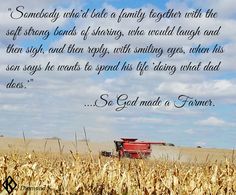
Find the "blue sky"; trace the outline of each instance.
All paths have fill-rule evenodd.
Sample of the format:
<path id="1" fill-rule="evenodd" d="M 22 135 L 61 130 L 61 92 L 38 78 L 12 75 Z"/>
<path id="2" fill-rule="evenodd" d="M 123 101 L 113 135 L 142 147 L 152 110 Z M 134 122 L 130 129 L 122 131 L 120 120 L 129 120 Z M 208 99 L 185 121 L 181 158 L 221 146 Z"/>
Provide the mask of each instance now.
<path id="1" fill-rule="evenodd" d="M 118 24 L 110 20 L 88 20 L 84 21 L 59 19 L 55 24 L 47 20 L 24 20 L 12 21 L 9 17 L 8 7 L 13 9 L 19 5 L 18 1 L 4 2 L 1 8 L 1 33 L 0 46 L 1 58 L 0 81 L 0 133 L 8 136 L 21 137 L 23 130 L 28 137 L 42 138 L 56 136 L 66 139 L 72 139 L 76 130 L 81 140 L 83 136 L 83 127 L 85 126 L 90 139 L 102 141 L 117 139 L 121 137 L 134 137 L 145 140 L 156 141 L 161 140 L 183 146 L 192 146 L 201 145 L 206 147 L 229 148 L 236 148 L 236 135 L 235 131 L 236 125 L 236 73 L 235 69 L 236 30 L 232 27 L 236 24 L 233 0 L 217 1 L 193 1 L 189 0 L 185 1 L 172 0 L 164 1 L 123 1 L 119 0 L 79 1 L 57 1 L 53 0 L 33 2 L 29 0 L 20 1 L 27 9 L 34 10 L 57 8 L 64 12 L 72 8 L 81 9 L 101 9 L 105 8 L 110 11 L 118 12 L 123 8 L 132 11 L 141 8 L 146 11 L 153 9 L 164 11 L 171 8 L 183 11 L 199 8 L 203 9 L 212 8 L 219 12 L 219 17 L 214 20 L 201 19 L 188 21 L 184 20 L 163 20 L 158 23 L 146 19 L 140 26 L 144 28 L 160 28 L 169 25 L 181 26 L 187 28 L 194 28 L 200 25 L 204 28 L 213 28 L 222 24 L 222 30 L 220 36 L 211 38 L 200 36 L 190 41 L 185 37 L 159 38 L 161 37 L 127 38 L 116 40 L 111 37 L 90 38 L 85 42 L 79 36 L 73 37 L 56 37 L 50 36 L 48 40 L 44 41 L 40 38 L 27 39 L 20 37 L 13 43 L 19 46 L 26 47 L 33 44 L 38 45 L 43 43 L 45 48 L 58 47 L 66 43 L 74 43 L 82 47 L 104 43 L 111 49 L 129 42 L 134 46 L 145 46 L 150 43 L 166 48 L 172 46 L 183 46 L 186 51 L 192 46 L 196 46 L 200 43 L 205 46 L 213 45 L 217 43 L 223 44 L 226 53 L 217 55 L 178 55 L 169 59 L 165 54 L 160 58 L 150 55 L 112 55 L 102 58 L 93 58 L 88 54 L 78 55 L 64 54 L 60 55 L 44 54 L 33 58 L 25 54 L 16 54 L 10 55 L 5 53 L 5 47 L 12 41 L 5 36 L 6 29 L 13 29 L 19 25 L 25 28 L 32 26 L 41 29 L 47 28 L 51 31 L 57 26 L 65 28 L 77 26 L 79 31 L 89 25 L 95 28 L 101 25 L 105 28 L 119 28 L 126 32 L 130 28 L 135 28 L 138 24 L 133 21 L 125 21 Z M 218 72 L 196 72 L 186 73 L 176 72 L 172 77 L 166 72 L 146 72 L 141 78 L 136 72 L 124 73 L 106 73 L 99 76 L 94 72 L 89 73 L 77 72 L 37 72 L 32 76 L 25 72 L 12 73 L 3 71 L 7 64 L 40 64 L 45 65 L 49 61 L 54 64 L 74 64 L 77 60 L 82 64 L 89 60 L 94 65 L 104 63 L 113 64 L 120 60 L 135 64 L 139 61 L 145 60 L 149 63 L 162 61 L 171 64 L 182 64 L 190 61 L 207 63 L 211 59 L 214 63 L 222 61 L 222 69 Z M 114 100 L 118 94 L 127 93 L 130 98 L 154 99 L 158 96 L 173 101 L 182 93 L 198 99 L 211 99 L 216 103 L 214 107 L 199 108 L 195 107 L 185 107 L 181 109 L 177 109 L 172 106 L 156 108 L 156 107 L 143 108 L 137 107 L 129 108 L 117 113 L 113 107 L 99 108 L 84 107 L 84 104 L 92 104 L 102 93 L 107 93 Z M 5 84 L 12 78 L 18 81 L 26 81 L 33 77 L 33 82 L 27 84 L 27 89 L 5 89 Z"/>

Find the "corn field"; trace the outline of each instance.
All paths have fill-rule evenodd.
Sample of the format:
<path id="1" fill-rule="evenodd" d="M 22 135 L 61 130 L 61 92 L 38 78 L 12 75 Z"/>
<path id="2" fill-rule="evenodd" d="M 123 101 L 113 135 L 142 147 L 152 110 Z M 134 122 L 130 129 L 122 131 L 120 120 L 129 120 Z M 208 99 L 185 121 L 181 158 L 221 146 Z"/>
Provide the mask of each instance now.
<path id="1" fill-rule="evenodd" d="M 17 185 L 12 194 L 67 194 L 90 194 L 92 195 L 109 194 L 113 195 L 118 194 L 144 195 L 153 194 L 165 194 L 194 195 L 209 194 L 213 195 L 218 194 L 236 194 L 236 167 L 234 163 L 227 160 L 223 163 L 212 162 L 200 163 L 187 163 L 174 161 L 142 159 L 143 160 L 108 158 L 88 155 L 84 156 L 74 153 L 68 154 L 36 153 L 30 153 L 22 154 L 15 152 L 6 155 L 0 154 L 0 194 L 9 194 L 4 188 L 4 182 L 8 176 L 12 177 Z"/>

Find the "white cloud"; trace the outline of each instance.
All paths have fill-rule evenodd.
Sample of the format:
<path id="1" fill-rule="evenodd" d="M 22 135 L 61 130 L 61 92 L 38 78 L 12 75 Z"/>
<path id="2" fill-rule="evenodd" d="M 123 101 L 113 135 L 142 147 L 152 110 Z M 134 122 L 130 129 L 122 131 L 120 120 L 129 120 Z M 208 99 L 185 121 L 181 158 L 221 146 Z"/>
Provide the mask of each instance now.
<path id="1" fill-rule="evenodd" d="M 17 93 L 11 93 L 6 89 L 4 90 L 0 90 L 0 99 L 9 99 L 7 100 L 11 99 L 15 100 L 24 99 L 32 97 L 32 94 L 28 93 L 19 93 L 21 94 Z"/>
<path id="2" fill-rule="evenodd" d="M 224 80 L 214 80 L 204 81 L 196 83 L 191 83 L 191 80 L 189 83 L 179 82 L 164 82 L 160 83 L 160 85 L 156 87 L 156 92 L 162 93 L 173 94 L 178 94 L 182 93 L 187 94 L 191 94 L 191 96 L 205 97 L 209 97 L 213 98 L 217 97 L 222 98 L 227 98 L 232 97 L 232 98 L 236 96 L 236 85 L 235 81 L 233 81 L 222 79 Z"/>
<path id="3" fill-rule="evenodd" d="M 215 117 L 212 116 L 208 118 L 203 120 L 198 121 L 194 124 L 206 126 L 219 127 L 226 127 L 231 128 L 236 126 L 236 124 L 233 120 L 233 122 L 224 120 L 216 117 Z"/>
<path id="4" fill-rule="evenodd" d="M 184 132 L 191 135 L 195 133 L 196 132 L 192 129 L 186 129 Z"/>
<path id="5" fill-rule="evenodd" d="M 219 119 L 215 117 L 211 117 L 207 118 L 207 119 L 196 122 L 196 124 L 210 126 L 222 126 L 228 124 L 223 120 Z"/>
<path id="6" fill-rule="evenodd" d="M 0 112 L 3 111 L 18 111 L 22 109 L 22 108 L 19 107 L 19 106 L 8 104 L 2 104 L 4 105 L 0 105 Z"/>
<path id="7" fill-rule="evenodd" d="M 223 0 L 225 1 L 219 0 L 200 0 L 196 1 L 190 0 L 188 1 L 194 4 L 192 5 L 198 6 L 198 7 L 203 5 L 207 7 L 212 9 L 213 8 L 218 12 L 219 16 L 223 16 L 227 18 L 230 17 L 235 16 L 236 12 L 234 7 L 235 1 L 233 0 Z"/>

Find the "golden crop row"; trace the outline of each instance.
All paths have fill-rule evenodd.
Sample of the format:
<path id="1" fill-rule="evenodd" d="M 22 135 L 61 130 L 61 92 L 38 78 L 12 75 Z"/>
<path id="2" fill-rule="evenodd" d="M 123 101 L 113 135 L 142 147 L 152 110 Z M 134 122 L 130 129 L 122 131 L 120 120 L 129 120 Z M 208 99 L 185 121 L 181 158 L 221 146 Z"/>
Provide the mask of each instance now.
<path id="1" fill-rule="evenodd" d="M 22 155 L 18 153 L 13 153 L 8 155 L 0 155 L 0 194 L 8 194 L 4 188 L 4 182 L 8 176 L 12 177 L 17 185 L 12 194 L 94 194 L 129 194 L 133 195 L 150 194 L 172 194 L 187 195 L 194 194 L 198 195 L 205 194 L 236 194 L 236 165 L 226 160 L 225 163 L 203 163 L 199 164 L 167 161 L 161 160 L 150 160 L 146 159 L 142 160 L 107 158 L 84 156 L 73 154 L 71 156 L 65 155 L 60 155 L 44 153 L 35 153 Z"/>

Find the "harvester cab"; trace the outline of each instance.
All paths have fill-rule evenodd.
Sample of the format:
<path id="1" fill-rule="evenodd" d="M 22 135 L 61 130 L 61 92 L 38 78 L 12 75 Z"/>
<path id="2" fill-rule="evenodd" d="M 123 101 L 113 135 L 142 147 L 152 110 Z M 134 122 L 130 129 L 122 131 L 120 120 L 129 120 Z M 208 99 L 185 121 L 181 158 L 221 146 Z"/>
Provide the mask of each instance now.
<path id="1" fill-rule="evenodd" d="M 121 150 L 123 147 L 123 142 L 121 141 L 114 141 L 116 149 L 117 152 Z"/>

